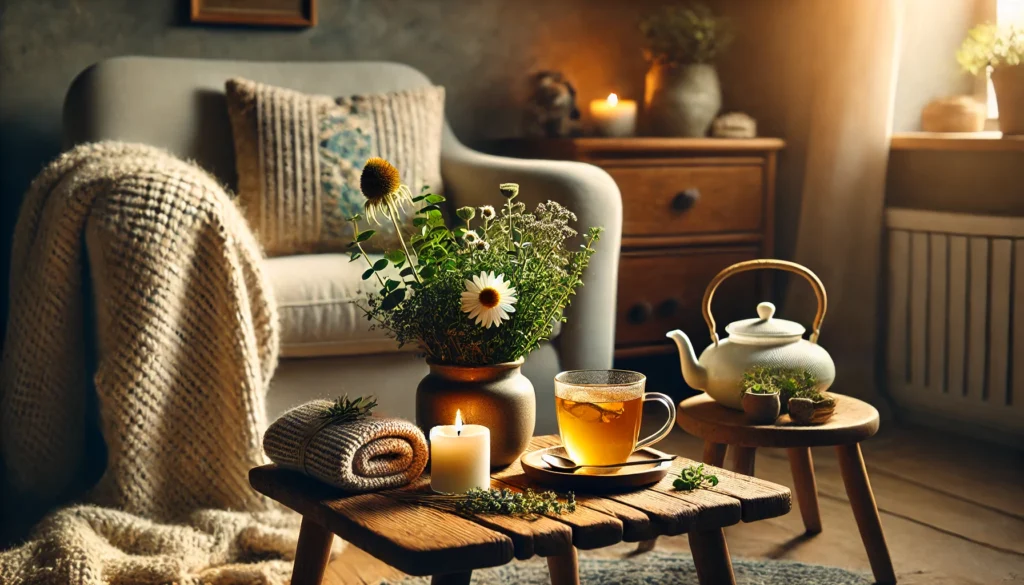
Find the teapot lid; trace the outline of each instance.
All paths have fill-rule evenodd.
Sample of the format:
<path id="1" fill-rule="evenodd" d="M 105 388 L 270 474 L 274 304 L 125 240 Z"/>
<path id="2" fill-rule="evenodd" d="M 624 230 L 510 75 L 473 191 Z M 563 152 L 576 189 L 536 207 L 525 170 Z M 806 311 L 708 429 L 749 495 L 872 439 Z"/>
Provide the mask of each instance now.
<path id="1" fill-rule="evenodd" d="M 737 336 L 762 338 L 779 338 L 802 337 L 806 330 L 801 324 L 787 320 L 774 318 L 776 307 L 772 302 L 762 302 L 757 305 L 757 312 L 760 317 L 736 321 L 726 326 L 725 330 L 732 336 Z"/>

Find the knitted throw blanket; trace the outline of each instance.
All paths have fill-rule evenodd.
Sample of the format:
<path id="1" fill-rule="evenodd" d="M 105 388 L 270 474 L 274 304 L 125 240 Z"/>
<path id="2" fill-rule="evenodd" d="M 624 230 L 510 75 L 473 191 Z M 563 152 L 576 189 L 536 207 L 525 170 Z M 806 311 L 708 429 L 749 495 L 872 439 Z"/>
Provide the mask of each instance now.
<path id="1" fill-rule="evenodd" d="M 245 557 L 243 546 L 225 544 L 242 530 L 250 534 L 262 521 L 246 513 L 228 522 L 229 512 L 204 517 L 198 526 L 194 514 L 203 509 L 266 511 L 273 507 L 247 484 L 247 470 L 264 462 L 259 439 L 265 426 L 264 395 L 278 356 L 276 310 L 261 268 L 261 250 L 235 206 L 213 176 L 156 148 L 123 143 L 101 143 L 77 147 L 49 165 L 33 183 L 23 203 L 13 242 L 10 316 L 0 374 L 0 452 L 6 501 L 43 510 L 77 498 L 121 511 L 89 507 L 61 511 L 37 527 L 36 540 L 0 556 L 0 583 L 67 583 L 150 582 L 137 576 L 146 568 L 159 583 L 170 569 L 174 581 L 189 582 L 195 571 Z M 98 427 L 108 454 L 101 478 L 85 484 L 89 431 Z M 160 526 L 152 522 L 190 522 L 193 528 Z M 164 537 L 143 538 L 151 529 L 165 532 Z M 47 578 L 31 572 L 42 567 Z M 120 553 L 139 555 L 117 560 Z"/>
<path id="2" fill-rule="evenodd" d="M 328 400 L 315 400 L 296 407 L 286 412 L 268 428 L 263 441 L 265 452 L 275 464 L 305 473 L 322 481 L 350 492 L 368 492 L 399 487 L 410 483 L 421 475 L 427 464 L 428 450 L 422 431 L 413 423 L 399 419 L 371 417 L 335 425 L 322 425 L 322 413 L 333 403 Z"/>

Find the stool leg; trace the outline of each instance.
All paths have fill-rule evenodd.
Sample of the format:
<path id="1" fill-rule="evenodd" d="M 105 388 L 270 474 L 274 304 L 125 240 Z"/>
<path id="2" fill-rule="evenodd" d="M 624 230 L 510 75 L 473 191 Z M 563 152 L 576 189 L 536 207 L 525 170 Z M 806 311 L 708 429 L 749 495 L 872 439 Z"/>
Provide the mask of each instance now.
<path id="1" fill-rule="evenodd" d="M 718 467 L 722 467 L 725 461 L 727 444 L 723 444 L 706 441 L 704 447 L 702 461 L 706 464 Z"/>
<path id="2" fill-rule="evenodd" d="M 848 496 L 867 554 L 876 581 L 879 585 L 896 584 L 896 579 L 892 563 L 883 532 L 874 495 L 872 491 L 859 444 L 837 445 L 839 465 Z"/>
<path id="3" fill-rule="evenodd" d="M 431 577 L 431 585 L 469 585 L 471 581 L 472 571 L 467 571 L 462 573 L 455 573 L 439 575 L 435 575 Z"/>
<path id="4" fill-rule="evenodd" d="M 302 518 L 291 580 L 291 585 L 320 585 L 330 556 L 334 534 L 314 521 L 307 517 Z"/>
<path id="5" fill-rule="evenodd" d="M 815 476 L 813 466 L 813 462 L 810 449 L 805 447 L 787 449 L 798 503 L 807 534 L 817 534 L 822 531 Z"/>
<path id="6" fill-rule="evenodd" d="M 560 555 L 551 556 L 547 557 L 550 579 L 552 585 L 580 585 L 578 561 L 577 549 L 573 546 L 570 552 Z"/>
<path id="7" fill-rule="evenodd" d="M 734 471 L 750 476 L 754 476 L 755 458 L 756 448 L 750 447 L 744 447 L 732 446 L 733 457 L 732 458 Z"/>
<path id="8" fill-rule="evenodd" d="M 736 585 L 735 577 L 732 568 L 730 555 L 723 530 L 720 528 L 700 531 L 694 530 L 689 533 L 689 543 L 700 585 Z"/>

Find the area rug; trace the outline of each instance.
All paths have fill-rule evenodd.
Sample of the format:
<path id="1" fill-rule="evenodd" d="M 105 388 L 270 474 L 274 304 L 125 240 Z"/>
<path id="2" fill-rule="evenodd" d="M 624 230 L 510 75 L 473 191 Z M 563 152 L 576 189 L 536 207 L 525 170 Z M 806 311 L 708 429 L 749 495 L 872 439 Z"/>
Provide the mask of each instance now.
<path id="1" fill-rule="evenodd" d="M 692 557 L 688 554 L 655 551 L 627 558 L 580 558 L 580 578 L 582 585 L 699 585 Z M 733 559 L 733 566 L 738 585 L 871 585 L 874 581 L 868 576 L 838 568 L 790 561 Z M 515 562 L 499 567 L 474 571 L 471 585 L 541 584 L 548 585 L 550 581 L 546 561 L 535 558 L 525 562 Z M 419 585 L 429 583 L 429 578 L 407 578 L 396 585 Z"/>

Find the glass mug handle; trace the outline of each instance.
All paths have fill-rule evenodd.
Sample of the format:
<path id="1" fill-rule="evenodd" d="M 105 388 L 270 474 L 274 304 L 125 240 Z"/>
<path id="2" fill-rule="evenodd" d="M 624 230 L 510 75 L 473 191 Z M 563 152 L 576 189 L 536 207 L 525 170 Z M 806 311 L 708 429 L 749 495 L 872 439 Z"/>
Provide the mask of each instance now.
<path id="1" fill-rule="evenodd" d="M 666 406 L 669 415 L 664 425 L 657 431 L 653 434 L 639 441 L 635 446 L 634 451 L 650 446 L 664 439 L 671 431 L 675 424 L 676 418 L 676 406 L 671 397 L 661 393 L 645 393 L 643 397 L 643 402 L 656 401 Z"/>

